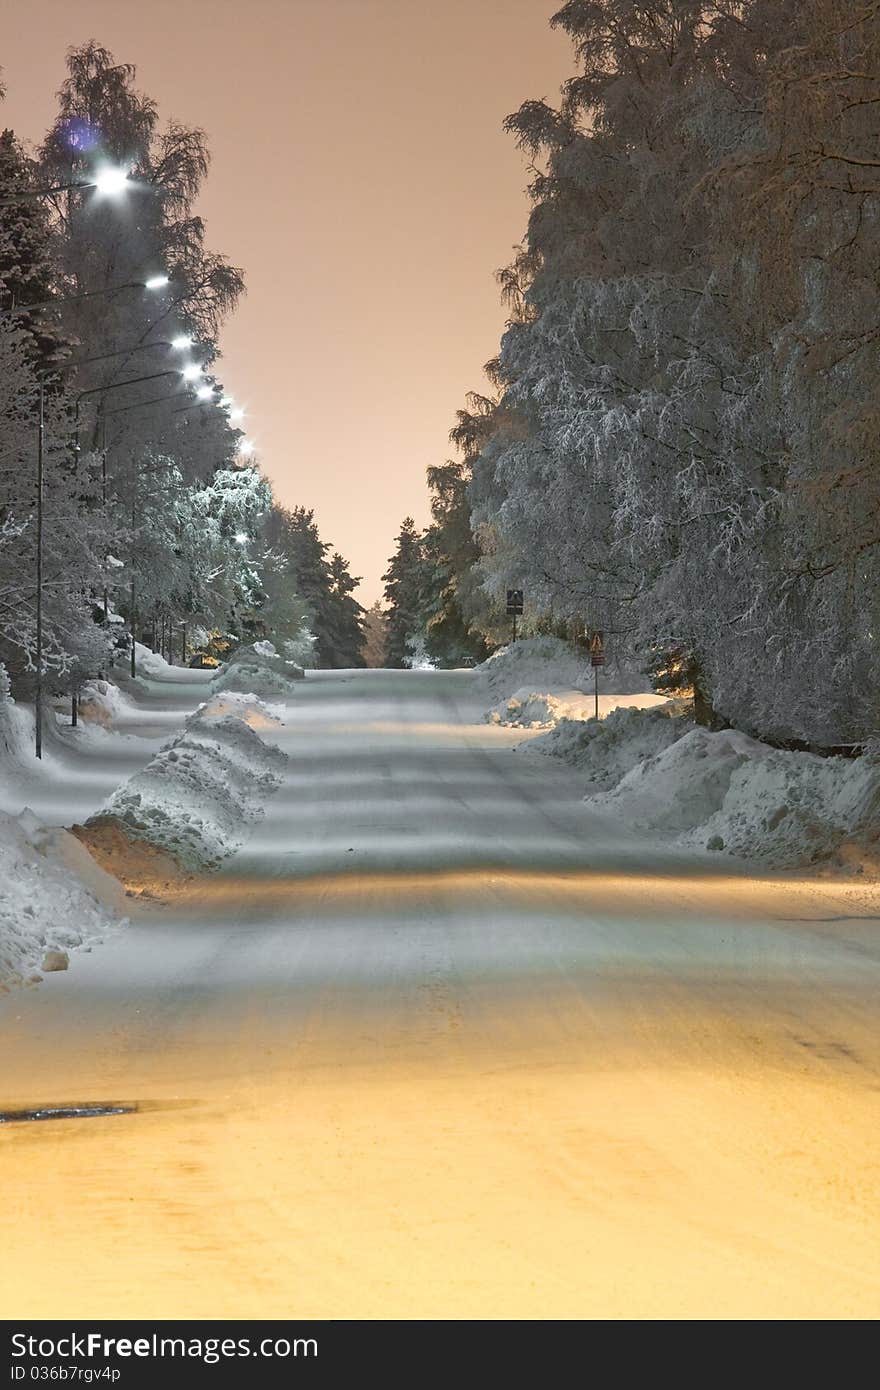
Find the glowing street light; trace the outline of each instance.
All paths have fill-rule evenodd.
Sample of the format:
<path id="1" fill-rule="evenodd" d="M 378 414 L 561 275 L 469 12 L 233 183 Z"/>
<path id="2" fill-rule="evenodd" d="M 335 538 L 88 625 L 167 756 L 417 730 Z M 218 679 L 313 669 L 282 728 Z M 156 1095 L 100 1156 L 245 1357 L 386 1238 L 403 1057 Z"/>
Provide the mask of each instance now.
<path id="1" fill-rule="evenodd" d="M 164 274 L 157 274 L 150 277 L 144 281 L 144 287 L 148 290 L 155 291 L 161 289 L 169 284 L 169 277 Z"/>
<path id="2" fill-rule="evenodd" d="M 196 395 L 199 400 L 205 401 L 211 398 L 214 394 L 215 388 L 208 384 L 204 384 L 199 386 L 196 392 Z"/>
<path id="3" fill-rule="evenodd" d="M 193 338 L 187 335 L 179 335 L 171 340 L 171 347 L 176 350 L 182 351 L 192 347 L 194 342 Z"/>
<path id="4" fill-rule="evenodd" d="M 240 407 L 236 407 L 229 412 L 229 418 L 231 422 L 238 422 L 244 418 L 244 410 Z"/>
<path id="5" fill-rule="evenodd" d="M 115 197 L 125 191 L 129 181 L 129 170 L 121 167 L 105 166 L 97 172 L 92 184 L 83 186 L 93 186 L 99 195 L 109 197 Z"/>
<path id="6" fill-rule="evenodd" d="M 181 374 L 184 380 L 190 382 L 197 381 L 202 375 L 202 368 L 193 363 L 187 363 L 181 370 Z"/>
<path id="7" fill-rule="evenodd" d="M 254 453 L 254 443 L 249 439 L 242 439 L 238 445 L 238 452 L 243 456 L 247 457 Z"/>
<path id="8" fill-rule="evenodd" d="M 117 197 L 134 186 L 129 176 L 130 169 L 115 166 L 105 165 L 98 169 L 92 178 L 55 185 L 41 187 L 17 189 L 4 195 L 0 200 L 0 205 L 8 205 L 16 202 L 45 197 L 52 197 L 63 192 L 78 190 L 94 190 L 100 197 Z"/>

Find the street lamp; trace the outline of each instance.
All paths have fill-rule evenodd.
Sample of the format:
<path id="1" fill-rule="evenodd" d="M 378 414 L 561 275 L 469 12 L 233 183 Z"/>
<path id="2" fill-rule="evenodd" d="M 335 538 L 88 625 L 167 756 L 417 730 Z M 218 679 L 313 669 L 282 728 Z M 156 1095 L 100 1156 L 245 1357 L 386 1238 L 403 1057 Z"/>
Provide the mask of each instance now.
<path id="1" fill-rule="evenodd" d="M 93 179 L 76 181 L 47 187 L 16 190 L 0 198 L 0 207 L 34 198 L 51 197 L 61 192 L 93 189 L 102 197 L 116 197 L 134 185 L 129 176 L 130 169 L 106 165 L 100 168 Z"/>
<path id="2" fill-rule="evenodd" d="M 169 283 L 168 277 L 156 275 L 147 279 L 127 281 L 118 285 L 68 296 L 55 297 L 32 304 L 20 305 L 13 304 L 8 312 L 12 314 L 22 313 L 74 303 L 97 297 L 109 297 L 129 289 L 146 289 L 153 293 Z"/>
<path id="3" fill-rule="evenodd" d="M 129 182 L 129 170 L 110 166 L 103 166 L 96 175 L 93 186 L 100 195 L 113 197 L 122 194 Z"/>

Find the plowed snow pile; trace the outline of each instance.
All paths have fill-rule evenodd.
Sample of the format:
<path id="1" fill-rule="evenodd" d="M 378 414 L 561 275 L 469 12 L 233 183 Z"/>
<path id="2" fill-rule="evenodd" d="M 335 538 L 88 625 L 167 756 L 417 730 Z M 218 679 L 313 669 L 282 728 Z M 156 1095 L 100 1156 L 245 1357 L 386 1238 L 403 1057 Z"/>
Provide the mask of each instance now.
<path id="1" fill-rule="evenodd" d="M 123 924 L 117 918 L 124 899 L 119 885 L 100 870 L 79 842 L 65 830 L 48 829 L 27 809 L 15 818 L 0 811 L 0 879 L 4 885 L 0 897 L 0 992 L 42 979 L 40 972 L 67 969 L 69 952 L 100 940 L 112 928 Z"/>
<path id="2" fill-rule="evenodd" d="M 585 786 L 594 791 L 603 791 L 616 786 L 627 773 L 655 756 L 681 738 L 693 725 L 687 714 L 688 705 L 682 701 L 666 701 L 648 709 L 618 708 L 599 721 L 563 718 L 551 731 L 536 739 L 520 744 L 517 749 L 526 756 L 545 755 L 556 757 L 577 768 L 584 776 Z"/>
<path id="3" fill-rule="evenodd" d="M 289 661 L 269 642 L 263 641 L 237 649 L 229 663 L 222 668 L 212 682 L 212 688 L 214 692 L 235 691 L 270 700 L 284 700 L 294 697 L 296 683 L 304 678 L 304 670 L 293 661 Z"/>
<path id="4" fill-rule="evenodd" d="M 714 732 L 693 725 L 682 702 L 671 701 L 653 710 L 619 710 L 600 722 L 562 721 L 553 731 L 519 748 L 527 756 L 552 755 L 563 759 L 584 773 L 590 807 L 684 846 L 729 853 L 777 868 L 794 868 L 829 859 L 860 871 L 880 868 L 880 758 L 867 755 L 854 759 L 776 750 L 734 730 Z"/>
<path id="5" fill-rule="evenodd" d="M 268 728 L 277 721 L 262 702 L 244 695 L 233 695 L 204 704 L 187 722 L 185 730 L 113 794 L 100 813 L 85 824 L 86 840 L 89 831 L 115 824 L 128 838 L 142 841 L 170 855 L 184 870 L 212 869 L 243 842 L 249 825 L 261 817 L 263 801 L 280 783 L 287 756 L 275 745 L 264 741 L 254 727 Z"/>

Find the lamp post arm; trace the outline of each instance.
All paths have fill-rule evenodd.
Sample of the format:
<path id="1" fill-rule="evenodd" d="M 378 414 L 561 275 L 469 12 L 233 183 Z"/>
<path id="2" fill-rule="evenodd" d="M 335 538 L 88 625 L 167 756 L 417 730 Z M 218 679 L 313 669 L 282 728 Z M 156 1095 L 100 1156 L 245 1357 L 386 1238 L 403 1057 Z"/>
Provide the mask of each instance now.
<path id="1" fill-rule="evenodd" d="M 92 182 L 75 181 L 69 183 L 39 188 L 31 188 L 18 190 L 0 197 L 0 206 L 7 206 L 30 198 L 49 197 L 62 192 L 72 191 L 76 189 L 87 189 L 97 187 L 96 183 Z"/>
<path id="2" fill-rule="evenodd" d="M 23 305 L 14 305 L 6 312 L 11 314 L 22 313 L 79 302 L 93 298 L 105 296 L 109 297 L 129 289 L 146 289 L 145 281 L 130 281 L 119 285 L 96 290 L 83 292 L 76 295 L 52 298 L 31 304 Z"/>

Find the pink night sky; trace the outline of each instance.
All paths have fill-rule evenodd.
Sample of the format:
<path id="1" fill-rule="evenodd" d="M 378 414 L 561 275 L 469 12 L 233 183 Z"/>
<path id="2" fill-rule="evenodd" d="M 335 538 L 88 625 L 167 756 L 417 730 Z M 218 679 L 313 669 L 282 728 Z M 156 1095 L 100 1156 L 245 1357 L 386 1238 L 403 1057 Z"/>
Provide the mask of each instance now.
<path id="1" fill-rule="evenodd" d="M 493 274 L 523 234 L 527 213 L 525 161 L 501 127 L 503 118 L 527 97 L 554 97 L 573 64 L 568 40 L 547 26 L 559 0 L 253 0 L 248 6 L 224 0 L 152 0 L 147 4 L 101 0 L 32 0 L 27 6 L 3 0 L 3 77 L 8 92 L 0 116 L 23 140 L 38 143 L 51 121 L 67 48 L 93 37 L 138 69 L 138 85 L 158 101 L 161 114 L 206 129 L 213 154 L 212 170 L 200 202 L 211 245 L 244 269 L 249 293 L 223 331 L 223 373 L 228 389 L 248 406 L 248 429 L 281 502 L 314 507 L 322 535 L 348 558 L 366 604 L 380 595 L 382 573 L 403 515 L 427 521 L 426 467 L 451 455 L 447 432 L 467 390 L 485 387 L 482 364 L 496 353 L 504 316 Z"/>

